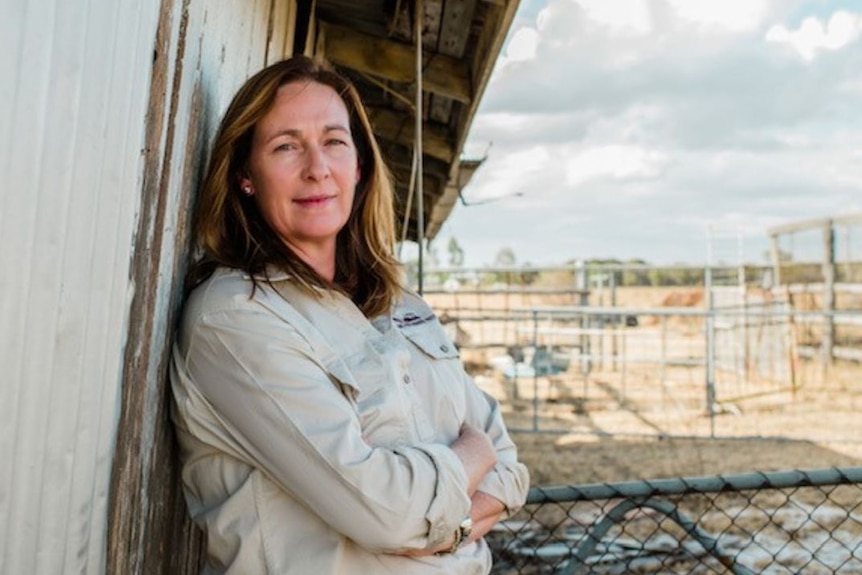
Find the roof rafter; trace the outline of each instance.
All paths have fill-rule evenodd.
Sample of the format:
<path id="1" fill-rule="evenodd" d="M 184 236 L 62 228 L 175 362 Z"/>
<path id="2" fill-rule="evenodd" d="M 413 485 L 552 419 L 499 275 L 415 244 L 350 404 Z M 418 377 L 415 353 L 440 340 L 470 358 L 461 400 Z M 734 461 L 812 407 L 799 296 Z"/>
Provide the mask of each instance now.
<path id="1" fill-rule="evenodd" d="M 346 67 L 397 82 L 410 83 L 415 81 L 415 51 L 413 46 L 399 42 L 361 33 L 342 26 L 321 21 L 319 25 L 319 40 L 323 45 L 321 50 L 333 64 Z M 429 55 L 429 59 L 423 71 L 423 89 L 465 103 L 471 102 L 473 96 L 471 88 L 471 75 L 467 64 L 453 57 L 435 53 Z"/>
<path id="2" fill-rule="evenodd" d="M 413 147 L 415 136 L 415 128 L 412 116 L 380 108 L 374 108 L 368 110 L 370 120 L 376 133 L 381 137 L 409 148 Z M 455 159 L 455 153 L 451 138 L 445 128 L 425 123 L 423 131 L 423 154 L 431 156 L 449 163 Z"/>

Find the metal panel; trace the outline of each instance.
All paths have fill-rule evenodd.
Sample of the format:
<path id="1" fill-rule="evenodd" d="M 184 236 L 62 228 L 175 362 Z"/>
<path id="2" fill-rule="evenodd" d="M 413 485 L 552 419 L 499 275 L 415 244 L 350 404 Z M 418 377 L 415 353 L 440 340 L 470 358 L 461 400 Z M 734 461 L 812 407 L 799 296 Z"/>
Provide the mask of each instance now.
<path id="1" fill-rule="evenodd" d="M 150 108 L 141 209 L 130 273 L 136 286 L 131 312 L 123 372 L 123 396 L 113 473 L 108 540 L 108 572 L 125 575 L 136 573 L 190 573 L 198 571 L 200 535 L 190 527 L 180 495 L 175 449 L 167 413 L 167 365 L 172 327 L 180 304 L 190 236 L 189 208 L 202 171 L 203 161 L 221 115 L 239 84 L 268 61 L 275 58 L 287 43 L 293 3 L 264 0 L 226 0 L 216 3 L 206 0 L 162 0 Z"/>
<path id="2" fill-rule="evenodd" d="M 0 456 L 0 573 L 102 573 L 104 569 L 107 499 L 130 290 L 128 267 L 139 197 L 141 160 L 152 44 L 159 4 L 134 0 L 92 0 L 84 2 L 5 2 L 0 39 L 4 85 L 0 95 L 0 161 L 4 178 L 0 220 Z"/>

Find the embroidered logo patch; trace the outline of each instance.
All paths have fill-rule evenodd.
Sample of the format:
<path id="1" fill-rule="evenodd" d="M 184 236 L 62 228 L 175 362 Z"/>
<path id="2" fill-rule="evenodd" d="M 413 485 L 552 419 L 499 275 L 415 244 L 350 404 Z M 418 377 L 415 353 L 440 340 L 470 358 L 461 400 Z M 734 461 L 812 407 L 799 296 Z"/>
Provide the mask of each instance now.
<path id="1" fill-rule="evenodd" d="M 407 326 L 414 326 L 423 324 L 434 320 L 435 315 L 431 314 L 425 317 L 422 317 L 412 312 L 408 312 L 402 317 L 393 317 L 393 320 L 397 327 L 401 328 Z"/>

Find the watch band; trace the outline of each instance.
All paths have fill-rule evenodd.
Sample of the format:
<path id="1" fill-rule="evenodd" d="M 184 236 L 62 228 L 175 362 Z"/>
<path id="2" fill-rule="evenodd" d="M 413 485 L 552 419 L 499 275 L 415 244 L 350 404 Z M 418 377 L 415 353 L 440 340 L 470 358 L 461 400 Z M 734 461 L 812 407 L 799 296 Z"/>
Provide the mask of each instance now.
<path id="1" fill-rule="evenodd" d="M 453 544 L 447 549 L 437 552 L 437 555 L 443 555 L 455 553 L 460 547 L 469 537 L 472 532 L 473 524 L 472 517 L 468 514 L 463 518 L 455 532 L 455 538 Z"/>

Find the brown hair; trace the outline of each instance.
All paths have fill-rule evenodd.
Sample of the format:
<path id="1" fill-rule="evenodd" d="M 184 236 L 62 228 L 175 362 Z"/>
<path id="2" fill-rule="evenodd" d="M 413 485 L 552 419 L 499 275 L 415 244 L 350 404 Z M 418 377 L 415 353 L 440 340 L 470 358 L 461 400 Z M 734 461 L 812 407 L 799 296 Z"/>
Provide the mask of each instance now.
<path id="1" fill-rule="evenodd" d="M 276 269 L 286 272 L 312 293 L 315 286 L 343 290 L 366 315 L 371 317 L 388 310 L 400 287 L 400 265 L 393 255 L 395 236 L 392 183 L 358 92 L 351 83 L 322 60 L 296 56 L 268 66 L 247 80 L 235 95 L 221 121 L 198 200 L 195 224 L 197 240 L 204 254 L 193 268 L 190 277 L 191 284 L 196 285 L 211 275 L 216 266 L 238 268 L 269 283 L 269 271 Z M 338 234 L 336 242 L 336 272 L 332 284 L 324 279 L 290 249 L 271 228 L 262 216 L 255 201 L 240 191 L 240 179 L 245 173 L 256 125 L 270 111 L 280 86 L 297 81 L 315 82 L 333 88 L 343 100 L 350 118 L 350 127 L 357 150 L 360 174 L 349 219 Z"/>

